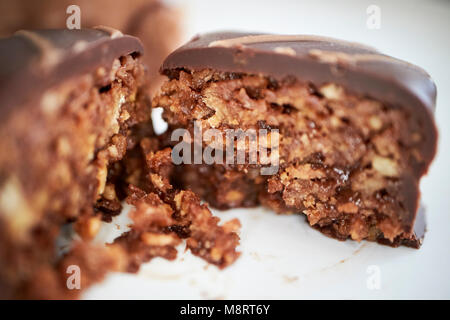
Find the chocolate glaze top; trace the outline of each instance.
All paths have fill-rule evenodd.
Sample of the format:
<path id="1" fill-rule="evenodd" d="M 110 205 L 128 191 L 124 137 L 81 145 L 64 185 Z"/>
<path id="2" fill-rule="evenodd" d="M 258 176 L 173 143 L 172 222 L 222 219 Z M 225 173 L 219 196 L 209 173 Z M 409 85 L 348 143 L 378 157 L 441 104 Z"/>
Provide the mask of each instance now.
<path id="1" fill-rule="evenodd" d="M 422 69 L 411 64 L 380 53 L 373 48 L 355 43 L 324 37 L 304 35 L 272 35 L 251 33 L 219 32 L 197 36 L 168 56 L 161 67 L 161 73 L 170 77 L 177 77 L 177 70 L 183 69 L 196 71 L 209 68 L 217 71 L 267 75 L 279 80 L 292 76 L 301 81 L 308 82 L 318 86 L 331 82 L 341 85 L 351 92 L 363 96 L 367 96 L 392 106 L 406 108 L 414 115 L 421 119 L 425 136 L 422 153 L 427 163 L 431 162 L 436 150 L 437 134 L 433 119 L 436 97 L 436 87 L 429 75 Z M 427 169 L 423 168 L 421 174 Z"/>
<path id="2" fill-rule="evenodd" d="M 142 44 L 137 38 L 123 34 L 119 31 L 111 28 L 101 26 L 91 29 L 72 30 L 64 29 L 53 29 L 28 31 L 24 30 L 16 32 L 13 36 L 0 40 L 0 108 L 2 116 L 0 121 L 4 121 L 10 111 L 21 106 L 36 103 L 41 95 L 48 89 L 72 77 L 95 71 L 99 67 L 111 67 L 113 60 L 121 56 L 133 53 L 143 54 Z"/>
<path id="3" fill-rule="evenodd" d="M 400 93 L 393 90 L 380 92 L 378 86 L 386 87 L 379 82 L 394 84 L 395 89 L 414 96 L 427 108 L 434 109 L 436 97 L 436 87 L 428 74 L 420 68 L 408 63 L 380 53 L 373 48 L 359 44 L 326 37 L 303 35 L 272 35 L 226 32 L 222 33 L 212 33 L 194 37 L 191 41 L 168 56 L 161 69 L 163 74 L 169 74 L 170 69 L 183 68 L 197 70 L 207 68 L 230 72 L 257 73 L 269 75 L 277 79 L 281 79 L 287 76 L 294 76 L 302 80 L 318 83 L 334 81 L 346 85 L 354 91 L 363 94 L 368 94 L 380 99 L 388 99 L 395 104 L 403 101 Z M 356 79 L 356 74 L 361 75 Z"/>

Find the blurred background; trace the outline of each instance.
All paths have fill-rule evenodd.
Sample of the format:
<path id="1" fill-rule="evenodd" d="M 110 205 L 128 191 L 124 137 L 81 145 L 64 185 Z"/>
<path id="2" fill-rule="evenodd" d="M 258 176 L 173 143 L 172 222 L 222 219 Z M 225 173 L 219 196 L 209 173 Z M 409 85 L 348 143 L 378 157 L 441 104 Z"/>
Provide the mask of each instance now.
<path id="1" fill-rule="evenodd" d="M 450 125 L 450 43 L 448 33 L 450 29 L 450 0 L 343 0 L 339 1 L 263 0 L 172 0 L 168 1 L 146 0 L 117 1 L 109 0 L 19 0 L 0 0 L 0 36 L 6 36 L 19 29 L 30 28 L 65 27 L 67 18 L 66 7 L 76 3 L 81 9 L 81 28 L 100 24 L 111 26 L 140 37 L 146 48 L 145 60 L 149 67 L 154 91 L 162 80 L 156 75 L 160 63 L 169 52 L 198 33 L 221 30 L 253 31 L 284 34 L 308 34 L 328 36 L 366 44 L 374 47 L 385 53 L 420 66 L 428 72 L 436 83 L 438 92 L 436 116 L 440 136 L 437 156 L 428 174 L 422 181 L 422 201 L 427 213 L 428 228 L 423 247 L 419 250 L 404 248 L 394 249 L 371 243 L 339 242 L 324 237 L 307 226 L 305 221 L 299 217 L 277 216 L 263 209 L 241 209 L 216 213 L 224 220 L 238 216 L 243 225 L 241 250 L 242 256 L 235 265 L 222 272 L 185 252 L 174 263 L 156 259 L 142 268 L 138 275 L 111 275 L 106 282 L 89 290 L 84 298 L 200 298 L 232 299 L 237 298 L 402 298 L 450 298 L 450 253 L 447 246 L 450 241 L 450 182 Z M 374 274 L 378 274 L 381 285 L 375 288 L 369 285 Z"/>

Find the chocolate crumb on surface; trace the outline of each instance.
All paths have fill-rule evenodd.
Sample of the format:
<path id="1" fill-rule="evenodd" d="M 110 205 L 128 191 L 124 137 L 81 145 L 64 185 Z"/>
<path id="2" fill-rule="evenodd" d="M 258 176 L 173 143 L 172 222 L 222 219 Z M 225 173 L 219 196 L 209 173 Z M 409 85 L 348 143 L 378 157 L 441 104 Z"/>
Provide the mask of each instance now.
<path id="1" fill-rule="evenodd" d="M 171 185 L 169 179 L 173 174 L 174 166 L 172 162 L 170 148 L 160 148 L 159 143 L 156 138 L 144 137 L 136 149 L 123 159 L 122 163 L 127 174 L 123 176 L 124 182 L 122 186 L 128 183 L 126 201 L 136 208 L 128 214 L 133 222 L 132 231 L 118 239 L 119 244 L 128 246 L 130 243 L 147 248 L 136 248 L 137 252 L 146 252 L 144 257 L 138 257 L 131 267 L 137 270 L 140 264 L 139 260 L 146 261 L 157 255 L 171 260 L 177 256 L 175 246 L 179 244 L 182 239 L 186 239 L 186 246 L 192 253 L 221 268 L 228 266 L 238 258 L 240 254 L 235 250 L 239 243 L 239 237 L 237 233 L 240 227 L 239 221 L 233 220 L 227 222 L 221 226 L 218 218 L 213 216 L 206 204 L 200 204 L 200 198 L 191 191 L 179 190 Z"/>

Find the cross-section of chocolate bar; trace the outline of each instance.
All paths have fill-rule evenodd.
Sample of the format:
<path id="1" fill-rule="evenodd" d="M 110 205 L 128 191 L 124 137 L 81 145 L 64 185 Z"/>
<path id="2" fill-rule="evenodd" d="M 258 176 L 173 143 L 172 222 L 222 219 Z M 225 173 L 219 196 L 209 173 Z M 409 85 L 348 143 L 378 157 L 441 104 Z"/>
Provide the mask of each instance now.
<path id="1" fill-rule="evenodd" d="M 94 233 L 101 223 L 94 215 L 94 205 L 99 198 L 113 194 L 111 187 L 106 185 L 108 166 L 122 158 L 126 150 L 134 146 L 133 133 L 134 127 L 149 120 L 150 103 L 145 91 L 144 68 L 139 59 L 143 47 L 138 39 L 108 28 L 99 29 L 19 31 L 12 37 L 0 40 L 0 136 L 0 296 L 48 297 L 45 290 L 51 291 L 52 283 L 57 282 L 56 275 L 51 272 L 56 260 L 55 240 L 58 236 L 62 224 L 83 217 L 92 217 L 85 233 Z"/>
<path id="2" fill-rule="evenodd" d="M 226 135 L 227 130 L 272 130 L 279 137 L 277 146 L 265 146 L 270 151 L 276 151 L 279 165 L 278 171 L 271 175 L 262 175 L 260 169 L 267 164 L 260 161 L 253 163 L 224 162 L 187 164 L 180 165 L 174 178 L 178 184 L 189 187 L 215 207 L 224 208 L 263 204 L 281 213 L 305 213 L 310 224 L 326 234 L 342 240 L 349 238 L 359 241 L 365 239 L 396 245 L 420 246 L 425 228 L 422 217 L 417 216 L 419 201 L 419 180 L 426 172 L 436 152 L 437 131 L 433 119 L 436 95 L 435 85 L 427 73 L 418 67 L 383 54 L 367 46 L 329 38 L 312 36 L 250 34 L 225 32 L 199 35 L 167 57 L 160 71 L 169 78 L 153 102 L 153 107 L 162 107 L 170 129 L 167 136 L 179 127 L 194 131 L 195 125 L 203 130 L 216 129 Z M 203 151 L 209 144 L 210 140 L 204 136 L 200 143 Z"/>

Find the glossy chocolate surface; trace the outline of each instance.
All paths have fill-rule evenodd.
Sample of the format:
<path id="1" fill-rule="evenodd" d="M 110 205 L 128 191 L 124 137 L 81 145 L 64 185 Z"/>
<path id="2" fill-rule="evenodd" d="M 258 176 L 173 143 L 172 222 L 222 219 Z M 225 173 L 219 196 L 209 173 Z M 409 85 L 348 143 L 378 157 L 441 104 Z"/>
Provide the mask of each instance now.
<path id="1" fill-rule="evenodd" d="M 76 76 L 91 72 L 100 67 L 111 67 L 113 60 L 122 56 L 134 53 L 143 54 L 143 48 L 140 41 L 134 37 L 123 35 L 120 31 L 105 27 L 99 27 L 92 29 L 71 30 L 65 29 L 56 29 L 25 31 L 20 31 L 11 37 L 0 40 L 0 96 L 2 115 L 2 121 L 6 119 L 9 112 L 22 106 L 36 103 L 43 92 L 64 81 Z"/>

